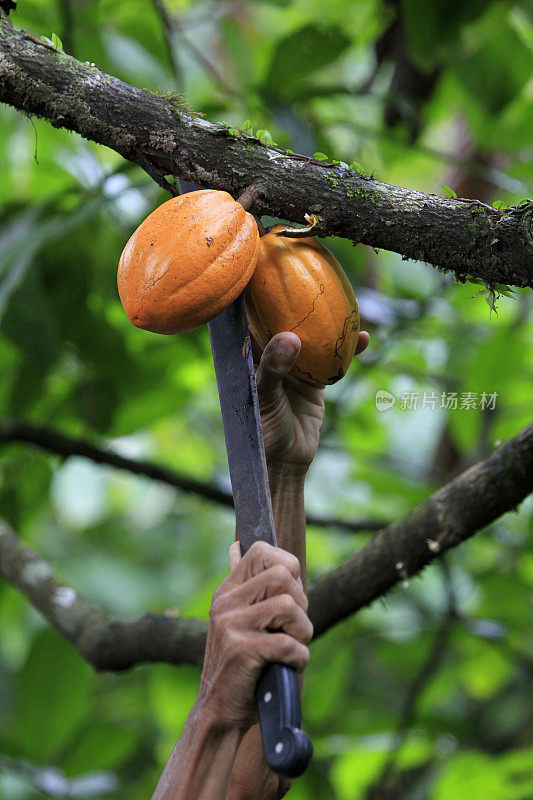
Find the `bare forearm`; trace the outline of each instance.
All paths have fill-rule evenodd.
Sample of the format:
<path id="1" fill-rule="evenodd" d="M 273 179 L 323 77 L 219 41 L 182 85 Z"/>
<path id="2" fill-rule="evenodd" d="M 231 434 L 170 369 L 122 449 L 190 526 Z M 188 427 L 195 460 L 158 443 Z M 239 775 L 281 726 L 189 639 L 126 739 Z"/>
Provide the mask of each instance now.
<path id="1" fill-rule="evenodd" d="M 201 706 L 195 706 L 190 713 L 182 734 L 167 763 L 151 800 L 224 800 L 235 758 L 242 736 L 238 730 L 230 729 L 220 729 L 213 718 L 202 710 Z"/>
<path id="2" fill-rule="evenodd" d="M 269 466 L 269 481 L 278 545 L 298 557 L 301 567 L 301 577 L 305 590 L 306 584 L 305 512 L 304 505 L 304 490 L 305 472 L 287 467 L 276 468 Z M 269 770 L 263 755 L 259 725 L 255 724 L 246 734 L 240 746 L 231 779 L 226 800 L 276 800 L 284 796 L 290 785 L 290 781 L 278 777 Z"/>
<path id="3" fill-rule="evenodd" d="M 278 544 L 283 549 L 297 556 L 300 562 L 302 582 L 306 589 L 306 522 L 304 502 L 304 492 L 305 472 L 289 467 L 276 468 L 269 465 L 269 479 Z"/>

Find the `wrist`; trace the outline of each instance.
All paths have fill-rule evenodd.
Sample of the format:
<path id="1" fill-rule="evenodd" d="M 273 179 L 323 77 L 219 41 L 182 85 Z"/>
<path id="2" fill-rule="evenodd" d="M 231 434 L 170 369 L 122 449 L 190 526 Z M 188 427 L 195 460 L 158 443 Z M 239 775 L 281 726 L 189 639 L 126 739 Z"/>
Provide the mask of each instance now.
<path id="1" fill-rule="evenodd" d="M 278 546 L 296 556 L 300 560 L 302 582 L 305 590 L 306 584 L 306 555 L 305 538 L 306 528 L 304 494 L 304 489 L 306 470 L 296 469 L 290 464 L 281 464 L 279 465 L 269 465 L 269 482 Z"/>
<path id="2" fill-rule="evenodd" d="M 199 694 L 191 710 L 188 719 L 195 728 L 201 729 L 204 735 L 212 739 L 225 738 L 229 740 L 235 739 L 239 743 L 242 738 L 245 734 L 248 726 L 240 726 L 237 722 L 227 718 L 226 716 L 220 713 L 220 709 L 214 704 L 202 696 L 202 689 L 200 688 Z"/>
<path id="3" fill-rule="evenodd" d="M 176 800 L 176 798 L 203 800 L 225 797 L 232 769 L 243 736 L 238 728 L 221 724 L 217 718 L 202 701 L 197 701 L 190 712 L 179 740 L 169 758 L 151 800 Z"/>
<path id="4" fill-rule="evenodd" d="M 267 465 L 269 479 L 271 484 L 278 484 L 282 482 L 291 489 L 298 490 L 303 490 L 307 473 L 310 465 L 281 461 L 279 462 L 268 462 Z"/>

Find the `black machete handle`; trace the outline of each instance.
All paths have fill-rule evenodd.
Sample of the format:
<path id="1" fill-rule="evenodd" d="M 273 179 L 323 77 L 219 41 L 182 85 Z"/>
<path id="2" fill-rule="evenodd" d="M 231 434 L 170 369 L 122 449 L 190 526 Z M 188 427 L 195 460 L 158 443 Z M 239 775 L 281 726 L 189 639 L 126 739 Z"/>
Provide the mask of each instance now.
<path id="1" fill-rule="evenodd" d="M 312 757 L 313 749 L 310 739 L 299 727 L 301 723 L 300 696 L 296 670 L 282 663 L 271 663 L 264 668 L 258 680 L 255 691 L 265 757 L 270 769 L 280 776 L 291 778 L 297 777 L 305 771 Z"/>

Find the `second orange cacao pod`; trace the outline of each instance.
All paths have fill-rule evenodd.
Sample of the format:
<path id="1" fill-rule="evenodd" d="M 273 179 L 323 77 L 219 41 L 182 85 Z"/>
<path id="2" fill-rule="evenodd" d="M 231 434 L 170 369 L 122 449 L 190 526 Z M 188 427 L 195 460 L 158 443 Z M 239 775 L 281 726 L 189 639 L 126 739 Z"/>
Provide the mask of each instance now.
<path id="1" fill-rule="evenodd" d="M 292 331 L 298 335 L 302 343 L 301 351 L 292 372 L 295 376 L 314 385 L 333 384 L 344 376 L 355 352 L 359 331 L 359 317 L 357 301 L 349 279 L 333 254 L 314 238 L 292 238 L 275 235 L 286 226 L 276 225 L 271 231 L 261 238 L 257 263 L 247 288 L 247 313 L 251 331 L 263 349 L 274 334 L 284 331 Z"/>

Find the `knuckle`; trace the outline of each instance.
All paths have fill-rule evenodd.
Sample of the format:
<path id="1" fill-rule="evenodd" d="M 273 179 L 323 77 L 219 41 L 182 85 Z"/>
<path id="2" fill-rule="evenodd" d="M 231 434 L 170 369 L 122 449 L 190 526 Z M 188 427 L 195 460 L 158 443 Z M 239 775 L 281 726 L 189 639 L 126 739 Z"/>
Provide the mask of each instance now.
<path id="1" fill-rule="evenodd" d="M 284 564 L 289 573 L 293 579 L 297 579 L 300 575 L 300 564 L 299 560 L 295 555 L 284 550 L 279 549 L 278 552 L 280 561 Z"/>
<path id="2" fill-rule="evenodd" d="M 271 652 L 266 656 L 266 660 L 274 660 L 294 666 L 298 670 L 303 672 L 310 660 L 310 653 L 308 648 L 287 634 L 278 634 L 276 640 L 271 649 Z"/>
<path id="3" fill-rule="evenodd" d="M 212 618 L 218 618 L 222 612 L 224 603 L 223 596 L 224 595 L 215 593 L 211 605 L 209 615 Z"/>
<path id="4" fill-rule="evenodd" d="M 284 564 L 277 564 L 270 568 L 271 576 L 270 584 L 280 588 L 289 586 L 293 579 L 291 573 Z"/>
<path id="5" fill-rule="evenodd" d="M 210 611 L 209 620 L 209 624 L 214 633 L 218 636 L 224 626 L 223 626 L 221 614 Z"/>
<path id="6" fill-rule="evenodd" d="M 285 614 L 290 616 L 294 614 L 297 607 L 297 605 L 292 596 L 286 593 L 284 593 L 277 596 L 277 605 L 278 611 Z"/>
<path id="7" fill-rule="evenodd" d="M 288 564 L 289 562 L 291 569 L 291 573 L 293 570 L 295 574 L 300 575 L 300 563 L 298 558 L 294 555 L 289 553 Z"/>
<path id="8" fill-rule="evenodd" d="M 225 628 L 224 633 L 222 638 L 220 650 L 220 660 L 226 662 L 231 662 L 236 659 L 242 659 L 243 651 L 243 637 L 236 632 Z"/>
<path id="9" fill-rule="evenodd" d="M 270 634 L 271 637 L 276 636 L 272 640 L 272 655 L 269 657 L 273 660 L 279 661 L 284 663 L 291 662 L 294 650 L 294 640 L 287 634 L 279 633 L 274 635 Z"/>
<path id="10" fill-rule="evenodd" d="M 250 554 L 250 558 L 254 559 L 258 559 L 265 555 L 272 546 L 267 543 L 263 541 L 257 541 L 253 543 L 248 552 Z"/>
<path id="11" fill-rule="evenodd" d="M 301 650 L 300 657 L 302 666 L 305 670 L 305 668 L 308 664 L 310 660 L 310 652 L 308 647 L 304 645 L 301 645 Z"/>
<path id="12" fill-rule="evenodd" d="M 220 614 L 219 605 L 219 601 L 215 599 L 213 599 L 209 612 L 209 618 L 213 621 L 218 618 L 219 612 Z"/>
<path id="13" fill-rule="evenodd" d="M 221 612 L 214 616 L 210 621 L 214 631 L 218 638 L 226 642 L 235 636 L 238 635 L 234 627 L 234 616 L 230 613 L 223 613 Z"/>

